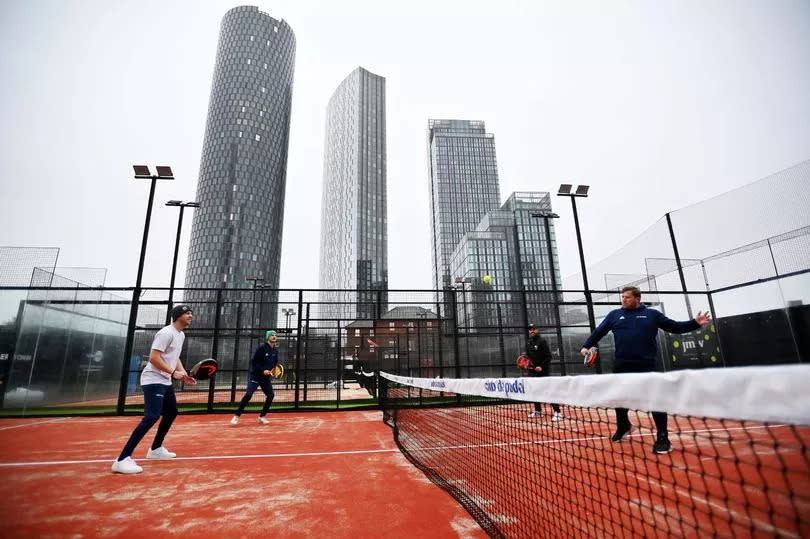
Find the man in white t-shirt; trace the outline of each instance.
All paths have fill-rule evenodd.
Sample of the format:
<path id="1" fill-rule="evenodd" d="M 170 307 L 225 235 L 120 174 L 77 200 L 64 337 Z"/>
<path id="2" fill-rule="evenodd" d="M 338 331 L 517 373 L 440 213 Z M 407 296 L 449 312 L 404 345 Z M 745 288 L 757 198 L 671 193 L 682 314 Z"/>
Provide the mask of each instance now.
<path id="1" fill-rule="evenodd" d="M 188 305 L 179 305 L 172 308 L 171 315 L 173 323 L 164 327 L 155 335 L 151 348 L 149 362 L 142 371 L 140 380 L 144 397 L 144 417 L 134 430 L 118 458 L 112 465 L 112 471 L 117 473 L 132 474 L 141 473 L 142 469 L 131 457 L 136 447 L 152 426 L 161 419 L 155 438 L 145 458 L 160 460 L 175 458 L 176 454 L 163 447 L 163 441 L 178 413 L 175 395 L 172 384 L 172 378 L 194 385 L 197 381 L 187 373 L 179 358 L 185 338 L 183 331 L 191 324 L 193 313 Z"/>

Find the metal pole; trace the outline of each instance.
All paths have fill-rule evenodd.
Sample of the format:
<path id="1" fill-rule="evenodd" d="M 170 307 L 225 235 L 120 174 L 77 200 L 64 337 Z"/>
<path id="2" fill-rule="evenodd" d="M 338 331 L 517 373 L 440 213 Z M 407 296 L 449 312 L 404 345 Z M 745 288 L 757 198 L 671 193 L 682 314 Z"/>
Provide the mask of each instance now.
<path id="1" fill-rule="evenodd" d="M 145 221 L 138 269 L 135 286 L 133 292 L 130 313 L 122 363 L 118 400 L 116 408 L 116 413 L 122 415 L 124 411 L 129 370 L 131 357 L 134 341 L 134 336 L 137 320 L 138 304 L 141 293 L 141 287 L 144 263 L 153 201 L 157 178 L 152 176 Z"/>
<path id="2" fill-rule="evenodd" d="M 175 283 L 177 262 L 178 256 L 184 210 L 185 206 L 181 205 L 179 214 L 173 260 L 169 292 L 167 313 L 166 318 L 166 324 L 168 325 L 171 321 L 171 310 L 173 307 L 173 296 Z"/>
<path id="3" fill-rule="evenodd" d="M 252 303 L 252 308 L 251 329 L 255 330 L 256 326 L 255 314 L 256 298 L 256 285 L 257 281 L 253 280 Z M 255 331 L 253 331 L 252 334 L 255 334 Z"/>
<path id="4" fill-rule="evenodd" d="M 502 322 L 500 302 L 496 302 L 496 308 L 498 324 L 498 339 L 499 343 L 500 359 L 502 366 L 502 378 L 507 376 L 506 368 L 505 349 Z"/>
<path id="5" fill-rule="evenodd" d="M 467 377 L 470 378 L 471 376 L 470 358 L 469 351 L 469 333 L 470 323 L 468 315 L 466 297 L 466 288 L 465 286 L 466 282 L 462 281 L 462 296 L 465 320 L 465 349 L 467 372 Z"/>
<path id="6" fill-rule="evenodd" d="M 564 377 L 567 374 L 566 369 L 564 349 L 562 340 L 561 321 L 559 311 L 559 300 L 557 292 L 557 285 L 553 252 L 551 246 L 551 238 L 549 222 L 549 216 L 545 214 L 544 219 L 547 245 L 551 277 L 553 304 L 558 343 L 558 347 L 560 359 L 561 373 Z"/>
<path id="7" fill-rule="evenodd" d="M 460 368 L 458 339 L 459 335 L 457 308 L 457 300 L 455 291 L 450 295 L 451 301 L 451 311 L 453 331 L 453 343 L 455 358 L 455 371 L 454 373 L 456 378 L 461 378 L 461 372 Z"/>
<path id="8" fill-rule="evenodd" d="M 214 330 L 212 340 L 211 357 L 215 359 L 219 358 L 219 339 L 221 318 L 220 314 L 223 307 L 223 296 L 222 298 L 223 289 L 217 289 L 216 300 L 216 313 L 214 321 Z M 209 380 L 207 407 L 208 413 L 213 411 L 216 377 L 215 376 Z"/>
<path id="9" fill-rule="evenodd" d="M 692 310 L 682 265 L 672 224 L 670 213 L 666 213 L 665 215 L 670 235 L 670 237 L 676 262 L 679 276 L 685 301 L 688 317 L 693 318 Z"/>
<path id="10" fill-rule="evenodd" d="M 589 326 L 592 333 L 596 327 L 595 321 L 595 317 L 592 298 L 588 282 L 587 273 L 582 243 L 577 210 L 574 196 L 571 196 L 574 220 L 580 259 L 587 310 L 589 321 Z M 601 361 L 597 361 L 596 366 L 596 373 L 602 374 Z"/>
<path id="11" fill-rule="evenodd" d="M 513 225 L 516 260 L 516 264 L 519 288 L 521 295 L 521 304 L 523 320 L 522 327 L 525 329 L 528 325 L 528 321 L 527 300 L 523 277 L 521 254 L 519 239 L 519 235 L 517 223 L 517 217 L 514 211 L 513 216 L 514 221 Z"/>
<path id="12" fill-rule="evenodd" d="M 295 409 L 298 409 L 300 404 L 299 394 L 300 386 L 300 368 L 301 346 L 301 317 L 303 305 L 303 291 L 299 289 L 298 302 L 298 313 L 296 346 L 295 369 Z M 310 322 L 310 304 L 307 302 L 306 321 L 306 342 L 308 348 L 308 342 Z"/>

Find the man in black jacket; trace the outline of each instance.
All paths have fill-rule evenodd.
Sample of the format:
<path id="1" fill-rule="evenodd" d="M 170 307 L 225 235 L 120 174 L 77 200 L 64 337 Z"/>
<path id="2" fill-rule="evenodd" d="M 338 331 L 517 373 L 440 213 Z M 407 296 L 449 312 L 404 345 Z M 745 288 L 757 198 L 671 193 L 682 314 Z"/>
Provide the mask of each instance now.
<path id="1" fill-rule="evenodd" d="M 527 370 L 528 377 L 541 377 L 550 376 L 551 368 L 552 355 L 547 341 L 540 336 L 536 327 L 534 324 L 529 324 L 528 329 L 529 336 L 528 339 L 526 357 L 530 360 L 530 364 Z M 563 419 L 559 404 L 552 403 L 553 412 L 552 421 L 556 422 Z M 540 403 L 534 403 L 534 411 L 529 414 L 529 417 L 540 417 L 542 414 Z"/>
<path id="2" fill-rule="evenodd" d="M 250 363 L 250 367 L 246 391 L 235 414 L 229 423 L 237 425 L 241 415 L 256 389 L 260 386 L 266 397 L 266 399 L 258 420 L 259 423 L 265 425 L 271 422 L 265 417 L 275 396 L 272 385 L 272 372 L 278 363 L 277 335 L 275 330 L 267 330 L 266 335 L 266 342 L 259 346 L 254 353 Z"/>

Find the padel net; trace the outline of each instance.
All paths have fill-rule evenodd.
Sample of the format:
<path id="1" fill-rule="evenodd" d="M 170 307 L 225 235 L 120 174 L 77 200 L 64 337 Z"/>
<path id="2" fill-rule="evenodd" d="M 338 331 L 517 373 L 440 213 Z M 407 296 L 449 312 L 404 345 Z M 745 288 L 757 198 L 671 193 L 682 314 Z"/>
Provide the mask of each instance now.
<path id="1" fill-rule="evenodd" d="M 412 378 L 380 373 L 380 402 L 399 448 L 427 477 L 453 495 L 492 537 L 716 535 L 810 537 L 810 391 L 810 365 L 791 365 L 568 377 L 455 379 Z M 651 411 L 666 412 L 671 453 L 653 453 L 657 432 Z M 616 427 L 615 408 L 627 408 L 633 429 L 618 441 L 611 441 Z M 563 420 L 553 420 L 552 407 L 548 403 L 560 403 Z M 540 403 L 541 415 L 531 415 L 535 403 Z"/>

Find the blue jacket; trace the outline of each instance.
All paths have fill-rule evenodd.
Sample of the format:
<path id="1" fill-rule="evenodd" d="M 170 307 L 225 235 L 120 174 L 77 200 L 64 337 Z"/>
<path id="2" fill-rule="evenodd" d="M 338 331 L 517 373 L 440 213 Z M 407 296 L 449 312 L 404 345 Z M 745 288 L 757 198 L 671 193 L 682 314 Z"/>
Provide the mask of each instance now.
<path id="1" fill-rule="evenodd" d="M 270 380 L 269 376 L 263 374 L 263 370 L 272 370 L 278 363 L 278 347 L 272 347 L 266 343 L 262 343 L 255 351 L 251 360 L 250 369 L 251 376 L 258 381 L 265 380 Z"/>
<path id="2" fill-rule="evenodd" d="M 582 346 L 589 349 L 601 340 L 609 331 L 613 331 L 615 348 L 614 366 L 627 362 L 636 362 L 647 366 L 650 370 L 654 370 L 657 351 L 656 337 L 659 328 L 671 333 L 686 333 L 700 328 L 700 324 L 693 320 L 682 322 L 677 322 L 668 318 L 659 311 L 641 305 L 635 309 L 617 309 L 610 312 Z"/>

